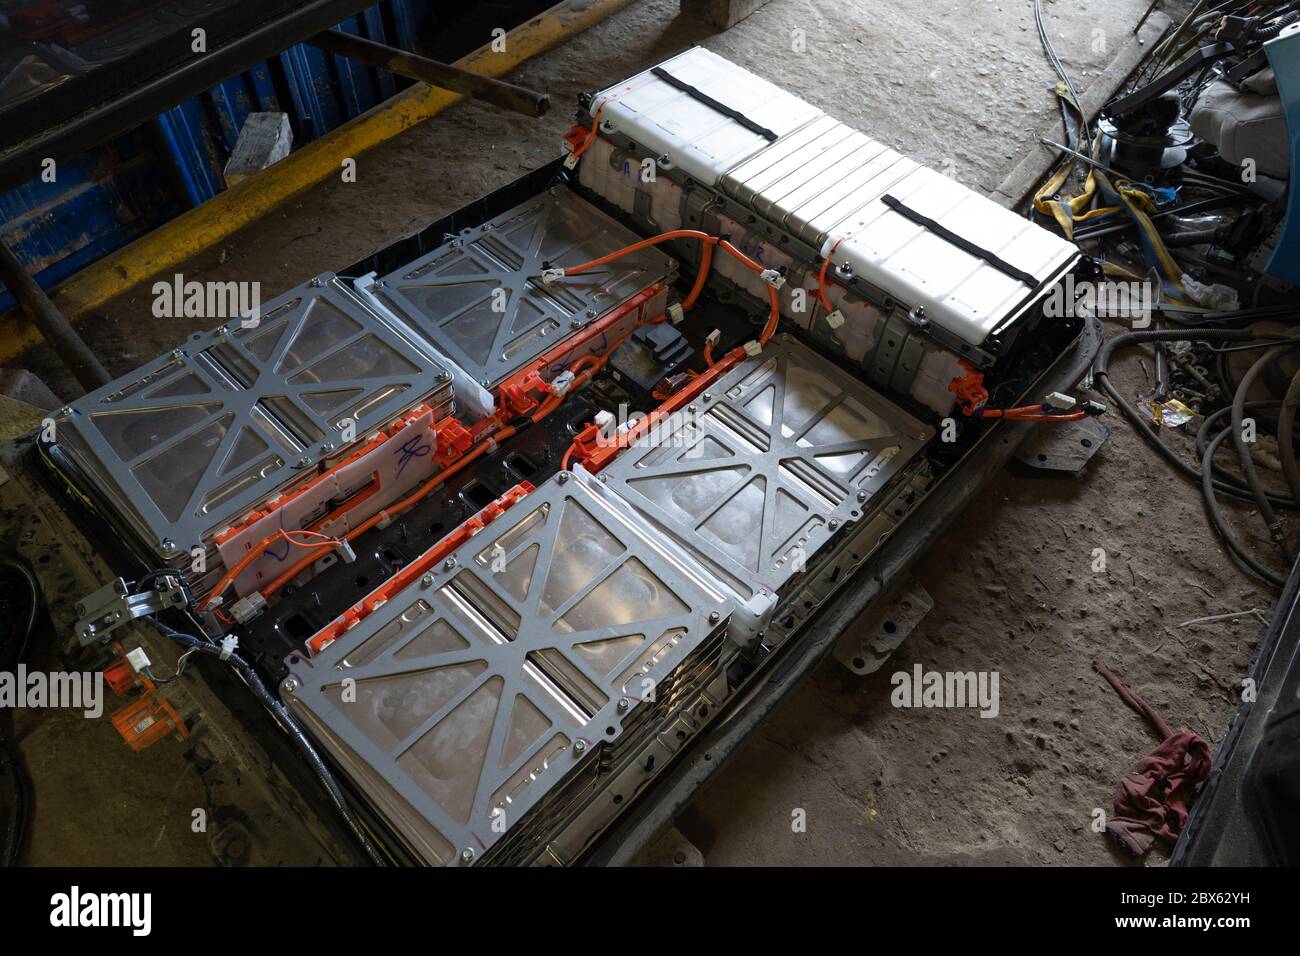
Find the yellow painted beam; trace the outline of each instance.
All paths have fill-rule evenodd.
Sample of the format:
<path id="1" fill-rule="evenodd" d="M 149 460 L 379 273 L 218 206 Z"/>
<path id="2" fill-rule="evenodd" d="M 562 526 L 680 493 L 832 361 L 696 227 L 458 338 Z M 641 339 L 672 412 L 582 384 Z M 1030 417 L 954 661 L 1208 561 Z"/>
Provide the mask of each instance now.
<path id="1" fill-rule="evenodd" d="M 357 155 L 436 115 L 463 99 L 461 95 L 420 83 L 297 150 L 278 163 L 219 194 L 68 278 L 52 296 L 53 301 L 74 322 L 137 284 L 223 242 L 227 238 L 328 177 L 340 175 L 342 160 Z M 546 52 L 625 7 L 632 0 L 565 0 L 506 34 L 504 51 L 495 52 L 489 43 L 455 62 L 458 66 L 484 76 L 503 77 L 528 59 Z M 22 313 L 16 310 L 4 317 L 0 336 L 0 363 L 9 361 L 43 339 Z"/>

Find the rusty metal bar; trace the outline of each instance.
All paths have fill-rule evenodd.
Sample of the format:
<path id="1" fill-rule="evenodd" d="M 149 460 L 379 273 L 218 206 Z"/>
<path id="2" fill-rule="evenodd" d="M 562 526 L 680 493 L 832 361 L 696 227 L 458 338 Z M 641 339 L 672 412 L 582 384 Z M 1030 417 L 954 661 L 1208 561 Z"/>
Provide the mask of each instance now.
<path id="1" fill-rule="evenodd" d="M 0 279 L 63 362 L 87 391 L 92 391 L 108 383 L 111 378 L 96 356 L 6 245 L 0 241 Z"/>
<path id="2" fill-rule="evenodd" d="M 316 47 L 409 78 L 484 101 L 508 110 L 532 117 L 540 117 L 549 110 L 549 98 L 546 94 L 484 76 L 447 64 L 353 35 L 331 30 L 318 34 L 305 42 Z"/>

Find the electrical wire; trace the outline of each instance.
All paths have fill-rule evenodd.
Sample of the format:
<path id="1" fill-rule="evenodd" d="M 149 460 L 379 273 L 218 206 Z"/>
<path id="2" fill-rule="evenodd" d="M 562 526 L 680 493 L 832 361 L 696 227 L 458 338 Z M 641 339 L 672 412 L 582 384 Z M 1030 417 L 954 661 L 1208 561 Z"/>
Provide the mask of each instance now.
<path id="1" fill-rule="evenodd" d="M 349 804 L 336 779 L 312 744 L 298 720 L 280 700 L 270 693 L 255 670 L 236 652 L 230 652 L 226 660 L 277 722 L 299 751 L 322 784 L 331 800 L 366 855 L 377 866 L 384 866 L 386 861 L 374 844 Z M 180 644 L 190 652 L 196 652 L 222 659 L 222 649 L 211 641 L 173 629 L 154 617 L 147 617 L 147 621 L 164 636 Z"/>

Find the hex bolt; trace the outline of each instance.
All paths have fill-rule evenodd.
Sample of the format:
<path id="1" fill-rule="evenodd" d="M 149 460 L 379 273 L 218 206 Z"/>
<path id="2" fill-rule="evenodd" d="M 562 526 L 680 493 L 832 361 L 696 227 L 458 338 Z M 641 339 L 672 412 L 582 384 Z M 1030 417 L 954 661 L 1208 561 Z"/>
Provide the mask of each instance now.
<path id="1" fill-rule="evenodd" d="M 708 616 L 709 623 L 714 624 L 718 623 L 720 619 L 720 613 L 716 611 L 712 611 Z"/>
<path id="2" fill-rule="evenodd" d="M 557 481 L 560 485 L 566 483 L 569 479 L 570 473 L 566 471 L 561 471 L 557 477 Z"/>
<path id="3" fill-rule="evenodd" d="M 573 329 L 577 329 L 581 328 L 583 324 L 580 319 L 575 318 L 570 320 L 570 327 Z"/>
<path id="4" fill-rule="evenodd" d="M 301 468 L 307 468 L 311 463 L 310 457 L 306 456 L 301 456 L 298 462 L 298 466 Z"/>
<path id="5" fill-rule="evenodd" d="M 457 563 L 455 557 L 448 557 L 443 564 L 443 570 L 450 571 L 455 568 Z"/>
<path id="6" fill-rule="evenodd" d="M 712 396 L 711 393 L 706 391 L 702 395 L 702 400 L 706 402 L 711 400 Z"/>
<path id="7" fill-rule="evenodd" d="M 310 280 L 309 285 L 313 288 L 317 288 L 321 287 L 322 283 L 321 279 L 319 277 L 315 277 Z"/>
<path id="8" fill-rule="evenodd" d="M 324 442 L 321 446 L 322 453 L 328 454 L 334 450 L 335 446 L 333 442 Z"/>
<path id="9" fill-rule="evenodd" d="M 866 501 L 868 497 L 867 491 L 859 491 L 857 494 L 857 499 L 860 503 Z"/>
<path id="10" fill-rule="evenodd" d="M 832 531 L 836 530 L 839 526 L 840 522 L 836 519 L 831 519 L 828 523 L 828 528 Z"/>
<path id="11" fill-rule="evenodd" d="M 579 739 L 574 742 L 574 750 L 575 754 L 581 754 L 585 752 L 586 748 L 586 741 Z"/>
<path id="12" fill-rule="evenodd" d="M 176 552 L 176 546 L 173 540 L 169 538 L 164 538 L 160 543 L 161 550 L 165 554 L 170 554 Z"/>
<path id="13" fill-rule="evenodd" d="M 617 710 L 621 713 L 626 712 L 630 707 L 630 702 L 628 698 L 624 697 L 618 701 Z"/>
<path id="14" fill-rule="evenodd" d="M 433 575 L 429 574 L 425 574 L 421 579 L 421 586 L 425 588 L 431 587 L 433 585 L 434 581 Z"/>
<path id="15" fill-rule="evenodd" d="M 462 863 L 467 864 L 472 863 L 475 857 L 475 850 L 471 847 L 465 847 L 460 854 L 460 859 Z"/>
<path id="16" fill-rule="evenodd" d="M 292 677 L 288 677 L 281 683 L 281 691 L 285 694 L 292 694 L 298 689 L 299 684 L 296 678 Z"/>
<path id="17" fill-rule="evenodd" d="M 687 409 L 689 413 L 695 413 L 697 410 L 697 406 L 693 403 L 688 405 Z"/>

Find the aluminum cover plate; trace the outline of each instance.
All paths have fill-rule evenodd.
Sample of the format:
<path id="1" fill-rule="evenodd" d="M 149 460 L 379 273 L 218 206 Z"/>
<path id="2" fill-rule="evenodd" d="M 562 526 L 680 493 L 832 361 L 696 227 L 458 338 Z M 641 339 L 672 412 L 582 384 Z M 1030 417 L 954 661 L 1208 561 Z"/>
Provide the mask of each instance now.
<path id="1" fill-rule="evenodd" d="M 433 341 L 437 348 L 484 386 L 495 385 L 540 354 L 575 325 L 591 321 L 647 287 L 663 281 L 674 271 L 671 258 L 653 248 L 641 250 L 582 276 L 567 277 L 547 287 L 541 280 L 543 263 L 561 267 L 577 265 L 637 242 L 641 238 L 565 188 L 555 188 L 523 203 L 382 278 L 370 291 L 387 307 Z"/>
<path id="2" fill-rule="evenodd" d="M 621 454 L 603 472 L 613 490 L 632 504 L 654 527 L 705 562 L 709 570 L 746 601 L 762 588 L 774 592 L 799 571 L 799 550 L 809 560 L 843 524 L 861 519 L 872 498 L 935 433 L 932 429 L 792 338 L 783 334 L 720 379 L 691 406 Z"/>
<path id="3" fill-rule="evenodd" d="M 304 665 L 294 666 L 281 694 L 339 764 L 378 805 L 414 851 L 430 863 L 455 863 L 467 847 L 478 858 L 582 761 L 596 759 L 599 742 L 615 742 L 654 687 L 725 621 L 735 605 L 695 567 L 674 557 L 635 513 L 591 476 L 576 473 L 563 483 L 553 478 L 453 553 L 454 565 L 396 595 Z"/>
<path id="4" fill-rule="evenodd" d="M 326 455 L 342 447 L 341 422 L 352 419 L 357 438 L 424 398 L 450 391 L 446 371 L 413 343 L 412 338 L 371 311 L 332 276 L 325 275 L 267 303 L 257 324 L 246 329 L 238 319 L 212 332 L 196 334 L 181 348 L 77 400 L 56 421 L 57 442 L 149 546 L 165 559 L 173 554 L 164 541 L 185 552 L 251 509 Z"/>

